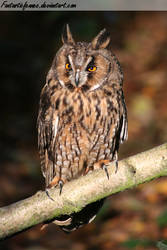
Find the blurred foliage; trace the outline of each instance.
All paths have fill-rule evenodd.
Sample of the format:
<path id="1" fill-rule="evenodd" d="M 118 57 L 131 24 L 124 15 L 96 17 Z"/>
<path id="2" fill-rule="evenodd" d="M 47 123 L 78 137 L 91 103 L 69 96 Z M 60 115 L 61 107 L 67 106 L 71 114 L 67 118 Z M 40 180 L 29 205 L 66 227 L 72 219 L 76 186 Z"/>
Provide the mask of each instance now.
<path id="1" fill-rule="evenodd" d="M 157 222 L 160 227 L 166 227 L 167 225 L 167 210 L 163 211 L 159 216 L 158 215 Z"/>
<path id="2" fill-rule="evenodd" d="M 137 246 L 141 246 L 145 247 L 145 249 L 154 243 L 150 242 L 152 241 L 145 240 L 131 239 L 127 241 L 122 244 L 124 246 L 130 249 L 136 249 Z"/>
<path id="3" fill-rule="evenodd" d="M 167 121 L 167 42 L 167 12 L 63 12 L 1 12 L 0 17 L 0 55 L 1 59 L 0 76 L 0 102 L 1 112 L 0 135 L 0 148 L 1 152 L 0 159 L 1 168 L 0 183 L 0 205 L 4 206 L 21 199 L 28 197 L 38 190 L 44 188 L 44 181 L 40 169 L 37 148 L 37 135 L 36 122 L 40 92 L 45 82 L 45 78 L 55 53 L 61 45 L 61 32 L 65 24 L 69 23 L 75 39 L 89 41 L 105 26 L 111 33 L 112 49 L 119 59 L 124 72 L 124 90 L 126 102 L 128 107 L 129 131 L 129 140 L 121 147 L 119 157 L 120 159 L 148 149 L 167 141 L 167 131 L 166 127 Z M 144 250 L 164 249 L 167 236 L 167 178 L 161 178 L 140 186 L 135 189 L 114 195 L 108 199 L 95 222 L 88 225 L 69 235 L 63 234 L 56 225 L 51 225 L 42 232 L 39 225 L 3 242 L 0 246 L 4 249 L 18 250 L 22 249 L 61 250 L 65 249 L 82 250 L 90 249 L 123 250 L 129 249 Z"/>
<path id="4" fill-rule="evenodd" d="M 164 242 L 158 242 L 157 245 L 158 249 L 161 250 L 167 250 L 167 241 L 162 241 Z"/>

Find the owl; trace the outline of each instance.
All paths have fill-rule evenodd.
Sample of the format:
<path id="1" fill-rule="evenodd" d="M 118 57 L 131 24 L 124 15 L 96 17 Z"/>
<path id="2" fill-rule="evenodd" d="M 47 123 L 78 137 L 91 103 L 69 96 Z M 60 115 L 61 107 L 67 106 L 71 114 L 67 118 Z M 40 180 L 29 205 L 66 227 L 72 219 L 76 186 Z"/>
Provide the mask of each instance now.
<path id="1" fill-rule="evenodd" d="M 110 39 L 110 35 L 104 28 L 90 43 L 84 42 L 75 42 L 73 38 L 68 25 L 66 25 L 62 37 L 63 46 L 58 51 L 54 58 L 53 62 L 46 79 L 46 83 L 41 92 L 38 120 L 38 144 L 42 171 L 46 184 L 46 191 L 49 196 L 49 188 L 58 187 L 61 195 L 64 184 L 70 181 L 86 174 L 90 171 L 101 168 L 106 172 L 107 178 L 109 178 L 107 169 L 109 162 L 114 162 L 117 170 L 119 144 L 124 142 L 127 138 L 127 114 L 122 85 L 123 83 L 123 75 L 118 61 L 114 54 L 109 50 Z M 54 222 L 65 232 L 70 232 L 93 220 L 103 203 L 103 199 L 85 207 L 81 212 L 70 215 L 64 215 Z"/>

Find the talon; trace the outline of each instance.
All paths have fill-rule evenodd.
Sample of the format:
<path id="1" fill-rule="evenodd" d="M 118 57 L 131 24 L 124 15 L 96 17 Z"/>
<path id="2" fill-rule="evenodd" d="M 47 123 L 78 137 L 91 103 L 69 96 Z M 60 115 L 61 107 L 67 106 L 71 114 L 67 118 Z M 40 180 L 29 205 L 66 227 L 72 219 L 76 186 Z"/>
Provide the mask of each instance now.
<path id="1" fill-rule="evenodd" d="M 62 180 L 59 180 L 58 184 L 60 189 L 60 191 L 59 195 L 61 195 L 64 183 Z"/>
<path id="2" fill-rule="evenodd" d="M 115 175 L 117 173 L 118 169 L 118 161 L 116 159 L 115 166 Z"/>
<path id="3" fill-rule="evenodd" d="M 117 173 L 118 169 L 118 153 L 116 151 L 115 158 L 115 175 Z"/>
<path id="4" fill-rule="evenodd" d="M 107 176 L 107 177 L 109 181 L 109 175 L 108 171 L 107 166 L 109 166 L 110 162 L 109 160 L 101 160 L 97 162 L 94 164 L 94 169 L 97 169 L 102 168 L 105 172 Z"/>
<path id="5" fill-rule="evenodd" d="M 107 177 L 109 181 L 109 175 L 108 170 L 106 165 L 104 164 L 102 167 L 102 168 L 105 172 L 107 176 Z"/>
<path id="6" fill-rule="evenodd" d="M 46 194 L 49 198 L 50 199 L 55 202 L 55 200 L 51 197 L 49 193 L 49 189 L 47 187 L 45 190 Z"/>

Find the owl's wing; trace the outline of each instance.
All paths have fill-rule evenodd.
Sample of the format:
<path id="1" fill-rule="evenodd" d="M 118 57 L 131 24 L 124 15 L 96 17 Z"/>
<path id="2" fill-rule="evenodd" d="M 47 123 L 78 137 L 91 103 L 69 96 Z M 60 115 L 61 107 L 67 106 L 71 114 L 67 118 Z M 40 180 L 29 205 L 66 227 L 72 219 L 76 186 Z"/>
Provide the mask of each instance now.
<path id="1" fill-rule="evenodd" d="M 58 115 L 54 110 L 53 114 L 53 109 L 50 100 L 50 96 L 49 89 L 47 85 L 45 85 L 41 93 L 40 101 L 39 112 L 37 123 L 38 129 L 38 145 L 41 163 L 41 167 L 43 175 L 44 175 L 47 187 L 51 181 L 52 181 L 54 172 L 54 160 L 53 149 L 55 142 L 57 134 L 59 124 L 59 120 Z"/>
<path id="2" fill-rule="evenodd" d="M 121 116 L 120 131 L 120 143 L 124 143 L 123 142 L 128 139 L 128 122 L 127 115 L 127 111 L 125 103 L 124 96 L 122 96 L 122 109 Z"/>
<path id="3" fill-rule="evenodd" d="M 127 141 L 128 135 L 128 125 L 127 112 L 124 97 L 122 92 L 119 104 L 119 112 L 117 113 L 118 117 L 117 116 L 118 121 L 115 125 L 114 134 L 110 134 L 112 135 L 113 142 L 112 146 L 113 150 L 113 157 L 115 158 L 116 164 L 116 169 L 118 165 L 118 152 L 120 143 L 123 143 L 126 139 Z"/>

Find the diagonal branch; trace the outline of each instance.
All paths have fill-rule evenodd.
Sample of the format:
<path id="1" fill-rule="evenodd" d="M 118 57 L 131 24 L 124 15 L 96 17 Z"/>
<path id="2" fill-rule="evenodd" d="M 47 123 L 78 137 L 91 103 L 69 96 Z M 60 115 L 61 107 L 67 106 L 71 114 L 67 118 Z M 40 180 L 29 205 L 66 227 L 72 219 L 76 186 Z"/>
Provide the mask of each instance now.
<path id="1" fill-rule="evenodd" d="M 158 177 L 167 175 L 167 143 L 162 145 L 128 158 L 119 162 L 119 167 L 117 173 L 115 173 L 115 167 L 112 163 L 110 168 L 108 167 L 110 179 L 108 180 L 104 171 L 99 169 L 95 171 L 68 183 L 63 187 L 63 191 L 61 195 L 59 195 L 59 189 L 52 189 L 49 194 L 54 198 L 55 202 L 49 199 L 45 192 L 39 191 L 34 195 L 26 199 L 5 207 L 0 208 L 0 239 L 3 239 L 16 233 L 35 225 L 62 215 L 80 211 L 85 206 L 90 203 L 118 192 L 135 186 Z"/>

